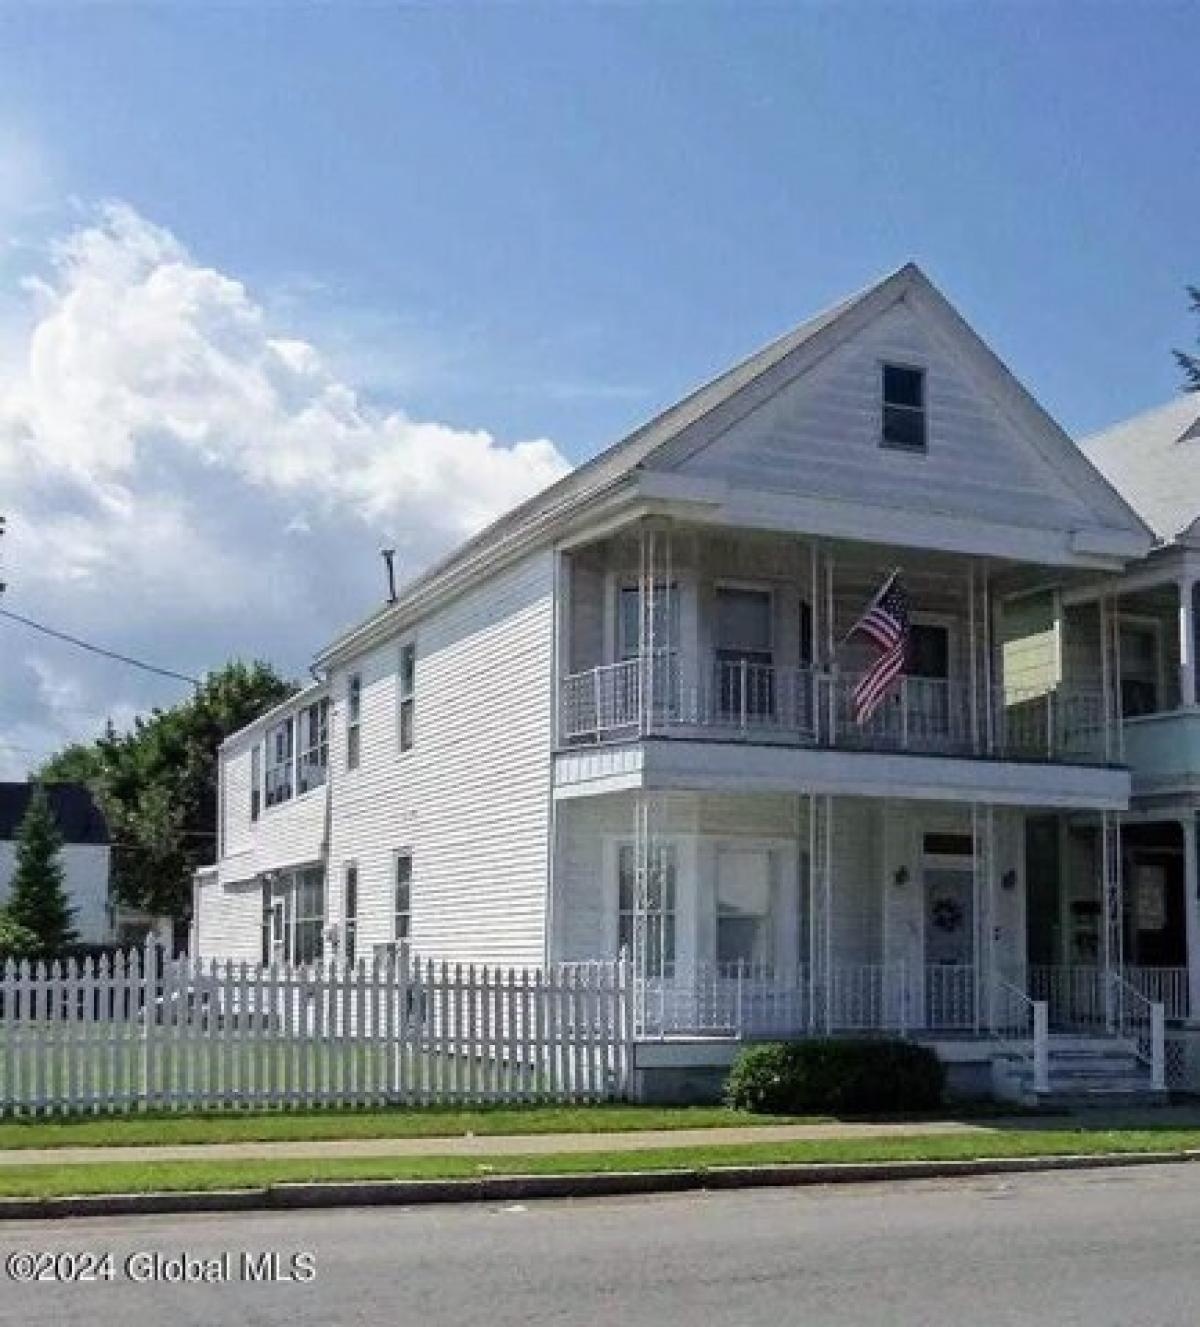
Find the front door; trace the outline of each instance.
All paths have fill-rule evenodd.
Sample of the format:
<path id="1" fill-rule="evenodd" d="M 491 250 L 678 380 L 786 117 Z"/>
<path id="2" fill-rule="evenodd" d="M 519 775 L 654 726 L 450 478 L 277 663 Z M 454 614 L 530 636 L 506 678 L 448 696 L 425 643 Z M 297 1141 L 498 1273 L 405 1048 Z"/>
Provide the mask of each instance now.
<path id="1" fill-rule="evenodd" d="M 926 864 L 924 868 L 925 914 L 925 969 L 926 1023 L 928 1027 L 966 1029 L 974 1026 L 973 907 L 974 880 L 972 867 L 969 862 Z"/>

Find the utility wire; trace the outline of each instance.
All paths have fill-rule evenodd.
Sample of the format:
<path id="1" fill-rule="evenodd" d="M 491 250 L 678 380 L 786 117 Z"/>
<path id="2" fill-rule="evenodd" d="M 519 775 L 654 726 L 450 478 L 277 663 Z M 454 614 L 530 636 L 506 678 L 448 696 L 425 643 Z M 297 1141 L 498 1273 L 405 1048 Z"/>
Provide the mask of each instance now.
<path id="1" fill-rule="evenodd" d="M 172 670 L 148 663 L 96 645 L 48 626 L 10 610 L 0 608 L 0 617 L 8 618 L 32 629 L 92 653 L 120 662 L 147 672 L 185 682 L 197 687 L 201 685 L 198 679 Z"/>

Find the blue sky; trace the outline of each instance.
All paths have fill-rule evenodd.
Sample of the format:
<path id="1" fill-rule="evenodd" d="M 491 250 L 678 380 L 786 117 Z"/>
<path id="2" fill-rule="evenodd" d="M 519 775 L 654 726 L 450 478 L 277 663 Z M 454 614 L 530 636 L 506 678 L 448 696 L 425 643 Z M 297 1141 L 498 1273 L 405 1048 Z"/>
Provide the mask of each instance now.
<path id="1" fill-rule="evenodd" d="M 808 314 L 914 257 L 1067 429 L 1082 433 L 1167 398 L 1179 385 L 1169 349 L 1195 339 L 1183 285 L 1200 281 L 1200 151 L 1194 125 L 1200 7 L 1193 4 L 950 4 L 574 6 L 16 5 L 0 11 L 0 362 L 18 388 L 23 447 L 62 460 L 54 479 L 9 499 L 14 528 L 6 550 L 12 605 L 192 669 L 234 649 L 269 655 L 291 670 L 376 592 L 375 549 L 395 538 L 411 569 L 489 513 L 487 500 L 512 501 Z M 19 702 L 0 695 L 0 743 L 33 748 L 160 697 L 145 684 L 53 655 L 20 655 L 30 672 Z M 319 442 L 295 443 L 315 398 L 338 421 L 348 393 L 356 394 L 345 446 L 362 468 L 335 503 L 312 495 L 323 476 Z M 205 540 L 258 570 L 238 586 L 240 617 L 209 584 L 134 576 L 128 568 L 206 566 Z M 255 435 L 308 460 L 289 484 L 270 488 L 237 427 L 269 396 Z M 137 511 L 158 513 L 185 489 L 193 501 L 172 512 L 196 543 L 118 546 Z M 97 443 L 84 416 L 62 423 L 56 405 L 67 392 L 107 421 L 135 396 L 138 410 Z M 49 575 L 34 532 L 50 515 L 77 552 Z M 319 546 L 330 566 L 295 606 L 295 568 Z M 244 383 L 237 366 L 254 358 L 264 382 Z"/>

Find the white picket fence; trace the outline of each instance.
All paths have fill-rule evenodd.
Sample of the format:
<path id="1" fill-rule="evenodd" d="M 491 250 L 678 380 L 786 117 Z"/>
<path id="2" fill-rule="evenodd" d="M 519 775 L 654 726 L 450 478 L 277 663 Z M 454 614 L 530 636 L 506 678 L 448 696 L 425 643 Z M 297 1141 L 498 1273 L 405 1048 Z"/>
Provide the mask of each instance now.
<path id="1" fill-rule="evenodd" d="M 538 969 L 481 967 L 420 960 L 407 954 L 356 964 L 290 968 L 164 960 L 152 949 L 95 961 L 0 966 L 0 1116 L 246 1108 L 505 1103 L 567 1103 L 622 1099 L 631 1093 L 632 1003 L 627 964 L 606 963 Z"/>

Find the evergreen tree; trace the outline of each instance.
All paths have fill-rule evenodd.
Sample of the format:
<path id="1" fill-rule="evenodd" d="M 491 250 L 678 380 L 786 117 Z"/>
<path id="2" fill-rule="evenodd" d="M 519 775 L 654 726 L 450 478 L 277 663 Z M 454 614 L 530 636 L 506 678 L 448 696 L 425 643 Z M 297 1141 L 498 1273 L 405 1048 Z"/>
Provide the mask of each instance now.
<path id="1" fill-rule="evenodd" d="M 1200 355 L 1177 350 L 1173 353 L 1185 376 L 1185 390 L 1200 392 Z M 1200 287 L 1189 286 L 1190 309 L 1194 313 L 1200 314 Z"/>
<path id="2" fill-rule="evenodd" d="M 39 785 L 35 789 L 18 830 L 15 868 L 5 914 L 9 923 L 32 935 L 40 952 L 47 955 L 57 954 L 75 941 L 77 936 L 72 925 L 73 913 L 65 889 L 61 852 L 63 840 L 45 789 Z"/>

